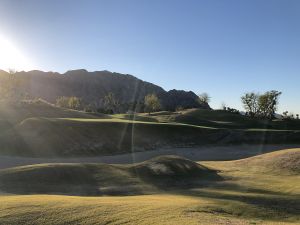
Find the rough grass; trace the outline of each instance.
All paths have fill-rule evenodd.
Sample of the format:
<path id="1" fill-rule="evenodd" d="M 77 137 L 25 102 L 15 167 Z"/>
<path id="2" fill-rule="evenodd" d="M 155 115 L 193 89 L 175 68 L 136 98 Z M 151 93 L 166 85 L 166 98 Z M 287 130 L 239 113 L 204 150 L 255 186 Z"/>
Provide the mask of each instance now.
<path id="1" fill-rule="evenodd" d="M 138 123 L 130 121 L 111 120 L 77 119 L 59 119 L 37 118 L 32 118 L 26 120 L 0 136 L 0 142 L 2 147 L 0 151 L 3 154 L 11 154 L 35 156 L 69 156 L 74 155 L 83 156 L 104 155 L 126 153 L 133 151 L 140 151 L 156 149 L 156 148 L 170 146 L 176 147 L 193 145 L 197 144 L 214 143 L 216 137 L 222 134 L 215 132 L 211 129 L 203 129 L 191 126 L 170 124 L 164 124 L 145 122 Z M 197 138 L 202 135 L 202 138 Z"/>
<path id="2" fill-rule="evenodd" d="M 206 225 L 217 224 L 234 224 L 238 225 L 253 224 L 297 224 L 297 222 L 288 222 L 263 220 L 258 218 L 247 218 L 232 216 L 227 214 L 223 211 L 210 211 L 209 206 L 223 203 L 214 200 L 203 198 L 198 198 L 186 196 L 170 195 L 154 195 L 142 196 L 120 197 L 104 197 L 96 198 L 57 196 L 34 195 L 32 196 L 15 196 L 1 197 L 0 214 L 0 221 L 4 224 L 55 224 L 59 225 L 66 224 L 168 224 L 172 225 L 177 224 L 202 224 Z"/>
<path id="3" fill-rule="evenodd" d="M 260 162 L 256 162 L 258 158 L 273 162 L 285 162 L 285 157 L 289 158 L 299 154 L 299 150 L 285 150 L 277 153 L 273 153 L 247 159 L 252 162 L 251 167 L 258 167 L 258 170 L 247 170 L 251 164 L 245 164 L 240 161 L 214 162 L 201 162 L 199 169 L 203 172 L 211 170 L 219 170 L 218 174 L 224 178 L 223 180 L 207 180 L 205 186 L 202 182 L 197 186 L 183 186 L 168 190 L 162 190 L 158 187 L 154 194 L 116 197 L 81 197 L 49 195 L 0 195 L 0 224 L 125 224 L 250 224 L 299 224 L 300 200 L 299 173 L 273 173 L 269 170 L 260 171 Z M 163 167 L 167 166 L 177 172 L 180 167 L 180 177 L 187 176 L 187 168 L 192 168 L 196 165 L 190 161 L 175 157 L 161 157 L 144 163 L 127 166 L 126 169 L 144 167 L 153 169 L 151 173 L 141 173 L 150 178 L 155 173 L 173 176 Z M 112 177 L 110 169 L 106 168 L 98 175 L 103 178 L 102 183 Z M 12 169 L 16 171 L 25 169 L 25 167 Z M 46 167 L 46 165 L 35 166 L 40 169 Z M 195 180 L 201 179 L 193 175 Z M 58 179 L 65 179 L 65 177 L 58 177 Z M 179 164 L 173 164 L 173 160 Z M 77 173 L 79 171 L 71 171 Z"/>
<path id="4" fill-rule="evenodd" d="M 60 118 L 30 118 L 23 121 L 12 128 L 0 134 L 0 141 L 1 145 L 0 154 L 21 155 L 37 157 L 52 156 L 82 156 L 111 155 L 123 153 L 152 150 L 162 148 L 189 147 L 208 145 L 248 144 L 295 144 L 300 142 L 300 131 L 254 130 L 238 130 L 222 129 L 174 123 L 165 123 L 134 121 L 117 119 L 106 119 Z"/>
<path id="5" fill-rule="evenodd" d="M 14 155 L 36 157 L 82 156 L 111 155 L 164 148 L 193 147 L 208 145 L 251 144 L 300 144 L 300 131 L 285 129 L 290 127 L 278 125 L 276 129 L 263 126 L 255 129 L 255 124 L 265 125 L 263 121 L 252 120 L 243 116 L 222 111 L 200 110 L 196 109 L 173 113 L 169 112 L 157 112 L 150 115 L 146 114 L 131 115 L 121 114 L 112 116 L 107 116 L 99 114 L 92 114 L 59 108 L 44 102 L 16 104 L 0 102 L 0 155 Z M 277 120 L 271 123 L 282 123 Z M 240 124 L 236 126 L 231 124 Z"/>
<path id="6" fill-rule="evenodd" d="M 259 129 L 290 130 L 300 130 L 300 120 L 289 121 L 273 120 L 274 121 L 264 120 L 252 119 L 245 116 L 239 114 L 235 114 L 227 111 L 221 110 L 192 109 L 190 109 L 177 112 L 162 112 L 152 113 L 151 115 L 145 114 L 139 114 L 133 119 L 140 120 L 140 115 L 144 121 L 146 117 L 160 122 L 172 122 L 188 124 L 201 126 L 208 127 L 223 128 L 230 129 Z"/>
<path id="7" fill-rule="evenodd" d="M 257 156 L 253 157 L 247 159 L 239 160 L 235 163 L 237 167 L 243 168 L 246 170 L 256 169 L 259 172 L 277 173 L 284 174 L 282 173 L 291 174 L 300 174 L 300 149 L 291 149 L 287 150 L 283 150 Z"/>
<path id="8" fill-rule="evenodd" d="M 294 149 L 290 149 L 277 151 L 256 156 L 244 159 L 234 161 L 222 162 L 216 162 L 212 163 L 215 164 L 222 168 L 228 168 L 230 164 L 231 170 L 236 171 L 245 172 L 249 172 L 259 174 L 265 173 L 269 174 L 292 175 L 300 175 L 300 151 L 299 147 Z"/>
<path id="9" fill-rule="evenodd" d="M 187 159 L 175 156 L 163 156 L 141 163 L 130 165 L 89 164 L 43 164 L 11 168 L 0 171 L 0 189 L 12 193 L 21 193 L 25 194 L 40 193 L 44 194 L 55 193 L 79 195 L 95 195 L 118 194 L 124 194 L 128 195 L 146 193 L 157 191 L 157 189 L 169 189 L 193 184 L 196 177 L 201 182 L 221 180 L 216 172 Z"/>
<path id="10" fill-rule="evenodd" d="M 169 195 L 159 195 L 128 197 L 111 197 L 91 198 L 77 197 L 55 196 L 38 196 L 19 196 L 1 197 L 0 214 L 0 221 L 4 224 L 187 224 L 199 224 L 199 222 L 205 222 L 201 224 L 214 224 L 217 220 L 212 218 L 204 213 L 201 215 L 194 215 L 188 211 L 199 204 L 208 202 L 204 200 L 196 200 L 190 197 L 184 197 Z M 226 222 L 226 218 L 222 221 Z"/>
<path id="11" fill-rule="evenodd" d="M 79 111 L 61 108 L 48 103 L 43 101 L 36 101 L 30 102 L 16 103 L 5 101 L 0 101 L 0 133 L 6 129 L 11 128 L 17 124 L 29 118 L 41 117 L 54 118 L 65 118 L 69 117 L 76 118 L 108 118 L 110 117 L 102 114 L 88 113 Z"/>
<path id="12" fill-rule="evenodd" d="M 298 224 L 300 212 L 300 175 L 299 171 L 294 169 L 299 167 L 299 161 L 300 149 L 290 149 L 261 155 L 242 160 L 222 162 L 201 162 L 206 166 L 212 169 L 220 169 L 219 175 L 225 179 L 223 183 L 208 188 L 200 189 L 196 189 L 194 195 L 201 196 L 205 196 L 222 200 L 225 205 L 213 206 L 209 210 L 215 211 L 221 211 L 232 215 L 251 218 L 272 218 L 274 222 L 286 217 L 286 221 L 293 221 Z"/>

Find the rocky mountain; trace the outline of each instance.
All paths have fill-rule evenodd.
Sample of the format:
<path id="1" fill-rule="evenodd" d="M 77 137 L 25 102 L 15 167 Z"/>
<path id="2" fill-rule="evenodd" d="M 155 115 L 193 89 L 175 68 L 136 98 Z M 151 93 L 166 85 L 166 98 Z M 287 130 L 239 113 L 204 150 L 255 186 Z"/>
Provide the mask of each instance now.
<path id="1" fill-rule="evenodd" d="M 120 103 L 120 111 L 128 111 L 132 106 L 143 102 L 145 95 L 154 93 L 159 97 L 163 110 L 174 110 L 178 107 L 187 108 L 192 108 L 196 107 L 203 108 L 209 108 L 209 104 L 200 104 L 197 100 L 197 96 L 195 93 L 178 90 L 165 91 L 163 88 L 151 83 L 143 81 L 131 75 L 125 74 L 115 73 L 107 71 L 101 71 L 89 72 L 82 69 L 80 70 L 72 70 L 62 74 L 54 72 L 33 71 L 23 72 L 18 72 L 14 74 L 10 74 L 4 71 L 0 71 L 0 86 L 5 87 L 7 81 L 8 81 L 13 77 L 18 92 L 24 93 L 31 98 L 41 98 L 51 103 L 55 103 L 57 98 L 64 96 L 75 96 L 81 98 L 85 104 L 93 105 L 96 107 L 101 107 L 101 103 L 104 97 L 109 93 L 113 93 Z"/>

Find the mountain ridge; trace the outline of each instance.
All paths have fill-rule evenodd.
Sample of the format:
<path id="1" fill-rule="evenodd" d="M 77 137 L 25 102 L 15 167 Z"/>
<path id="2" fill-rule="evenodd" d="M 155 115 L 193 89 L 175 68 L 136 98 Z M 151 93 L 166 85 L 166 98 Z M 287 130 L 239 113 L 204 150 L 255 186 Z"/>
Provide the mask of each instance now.
<path id="1" fill-rule="evenodd" d="M 89 72 L 84 69 L 79 69 L 75 70 L 70 70 L 64 73 L 52 72 L 46 72 L 38 70 L 26 71 L 17 72 L 13 74 L 18 82 L 18 91 L 26 94 L 32 98 L 41 98 L 51 103 L 55 103 L 56 99 L 62 96 L 73 96 L 81 98 L 85 103 L 97 107 L 101 107 L 104 102 L 101 102 L 106 95 L 111 92 L 116 96 L 121 105 L 120 111 L 123 112 L 130 110 L 133 104 L 136 109 L 137 103 L 142 104 L 145 96 L 148 94 L 156 94 L 160 99 L 163 110 L 168 110 L 173 111 L 180 107 L 183 108 L 203 108 L 208 109 L 210 108 L 208 104 L 199 103 L 197 95 L 191 91 L 175 90 L 175 89 L 168 91 L 157 85 L 140 79 L 132 75 L 106 71 L 108 70 Z M 5 84 L 5 80 L 9 77 L 9 73 L 4 71 L 0 71 L 0 85 Z"/>

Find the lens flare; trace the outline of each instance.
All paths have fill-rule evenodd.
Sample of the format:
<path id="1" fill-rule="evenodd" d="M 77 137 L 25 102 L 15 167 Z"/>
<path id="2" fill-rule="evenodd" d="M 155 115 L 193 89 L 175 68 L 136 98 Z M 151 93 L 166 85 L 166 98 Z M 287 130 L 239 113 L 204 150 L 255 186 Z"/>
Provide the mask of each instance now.
<path id="1" fill-rule="evenodd" d="M 33 65 L 28 57 L 27 57 L 18 49 L 16 45 L 15 45 L 8 39 L 1 35 L 0 36 L 0 69 L 7 70 L 11 69 L 18 70 L 29 70 L 33 69 Z"/>

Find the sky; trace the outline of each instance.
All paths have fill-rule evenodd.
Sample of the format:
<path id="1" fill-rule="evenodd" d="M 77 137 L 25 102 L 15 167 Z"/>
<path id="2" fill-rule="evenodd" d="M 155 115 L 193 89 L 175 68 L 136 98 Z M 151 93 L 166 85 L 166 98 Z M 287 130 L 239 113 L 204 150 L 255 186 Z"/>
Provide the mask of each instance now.
<path id="1" fill-rule="evenodd" d="M 0 67 L 13 67 L 18 70 L 29 70 L 38 69 L 46 71 L 56 71 L 64 73 L 68 70 L 84 68 L 90 71 L 105 70 L 133 75 L 139 78 L 156 84 L 167 90 L 174 89 L 192 90 L 196 93 L 208 92 L 211 97 L 211 106 L 218 109 L 222 103 L 234 108 L 242 109 L 240 98 L 245 92 L 253 91 L 261 93 L 274 89 L 283 92 L 280 101 L 279 112 L 288 111 L 300 114 L 300 1 L 296 0 L 176 0 L 102 0 L 93 1 L 87 0 L 0 0 Z"/>

